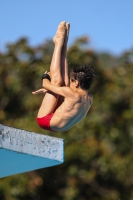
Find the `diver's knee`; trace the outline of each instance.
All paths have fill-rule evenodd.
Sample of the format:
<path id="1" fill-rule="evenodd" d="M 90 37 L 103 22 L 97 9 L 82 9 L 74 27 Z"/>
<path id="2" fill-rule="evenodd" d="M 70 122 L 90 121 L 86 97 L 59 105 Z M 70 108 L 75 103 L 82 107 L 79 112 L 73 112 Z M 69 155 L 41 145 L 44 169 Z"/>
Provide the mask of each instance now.
<path id="1" fill-rule="evenodd" d="M 61 77 L 59 76 L 52 76 L 51 83 L 58 86 L 62 86 L 62 84 L 63 82 Z"/>

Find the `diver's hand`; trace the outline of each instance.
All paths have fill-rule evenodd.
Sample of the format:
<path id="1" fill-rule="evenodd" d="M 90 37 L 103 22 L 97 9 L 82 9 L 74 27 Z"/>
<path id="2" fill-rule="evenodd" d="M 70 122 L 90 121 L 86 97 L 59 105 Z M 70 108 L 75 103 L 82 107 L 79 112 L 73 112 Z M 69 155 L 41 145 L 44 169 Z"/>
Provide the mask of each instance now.
<path id="1" fill-rule="evenodd" d="M 37 90 L 31 93 L 33 94 L 36 95 L 34 94 L 46 93 L 48 91 L 46 89 L 42 88 L 38 90 Z"/>

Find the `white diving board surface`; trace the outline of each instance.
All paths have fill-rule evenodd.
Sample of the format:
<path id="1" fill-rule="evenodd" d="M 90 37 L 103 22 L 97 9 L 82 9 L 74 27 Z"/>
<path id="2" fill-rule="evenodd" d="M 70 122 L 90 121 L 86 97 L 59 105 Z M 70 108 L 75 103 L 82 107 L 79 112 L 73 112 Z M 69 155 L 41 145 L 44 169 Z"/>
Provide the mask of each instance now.
<path id="1" fill-rule="evenodd" d="M 12 175 L 30 171 L 42 168 L 44 168 L 60 164 L 64 162 L 64 143 L 63 139 L 58 138 L 27 131 L 7 126 L 0 124 L 0 178 Z"/>

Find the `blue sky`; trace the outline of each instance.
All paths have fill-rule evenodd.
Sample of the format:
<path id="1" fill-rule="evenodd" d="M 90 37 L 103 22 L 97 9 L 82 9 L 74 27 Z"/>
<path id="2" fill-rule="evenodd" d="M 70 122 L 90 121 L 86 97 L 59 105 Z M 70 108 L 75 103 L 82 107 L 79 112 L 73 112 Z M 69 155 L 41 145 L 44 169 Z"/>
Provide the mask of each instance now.
<path id="1" fill-rule="evenodd" d="M 86 35 L 90 38 L 90 47 L 97 51 L 107 51 L 115 54 L 119 54 L 125 51 L 133 48 L 133 27 L 132 23 L 133 19 L 133 0 L 68 0 L 29 0 L 0 0 L 0 51 L 3 50 L 7 43 L 11 43 L 16 41 L 22 37 L 28 37 L 30 45 L 38 45 L 42 43 L 47 39 L 52 39 L 56 31 L 58 24 L 63 20 L 71 22 L 71 27 L 69 41 L 69 45 L 72 44 L 75 39 L 81 36 Z"/>

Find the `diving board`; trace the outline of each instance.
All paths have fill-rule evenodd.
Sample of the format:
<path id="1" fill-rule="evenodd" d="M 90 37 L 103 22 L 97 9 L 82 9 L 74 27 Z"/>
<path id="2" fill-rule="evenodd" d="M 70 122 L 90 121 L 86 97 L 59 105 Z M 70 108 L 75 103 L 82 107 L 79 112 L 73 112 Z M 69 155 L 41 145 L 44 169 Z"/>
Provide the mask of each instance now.
<path id="1" fill-rule="evenodd" d="M 42 168 L 44 168 L 60 164 L 64 162 L 64 143 L 63 139 L 58 138 L 27 131 L 7 126 L 0 124 L 0 178 L 12 175 L 30 171 Z"/>

